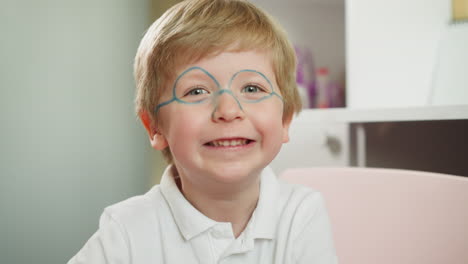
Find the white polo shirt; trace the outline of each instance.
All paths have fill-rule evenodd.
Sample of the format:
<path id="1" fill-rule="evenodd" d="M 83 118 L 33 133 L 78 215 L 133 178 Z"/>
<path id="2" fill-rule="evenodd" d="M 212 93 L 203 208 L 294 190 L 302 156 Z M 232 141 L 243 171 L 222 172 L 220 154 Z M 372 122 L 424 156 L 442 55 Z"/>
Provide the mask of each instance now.
<path id="1" fill-rule="evenodd" d="M 70 260 L 68 264 L 89 263 L 143 264 L 162 263 L 186 264 L 243 263 L 267 263 L 286 264 L 290 263 L 325 264 L 337 263 L 328 217 L 321 194 L 300 185 L 292 185 L 278 180 L 271 169 L 266 167 L 261 174 L 260 195 L 256 208 L 246 228 L 238 238 L 234 237 L 231 223 L 216 222 L 202 214 L 187 201 L 178 188 L 168 167 L 163 176 L 160 185 L 156 185 L 144 195 L 131 198 L 106 208 L 101 217 L 98 231 L 92 236 L 78 254 Z"/>

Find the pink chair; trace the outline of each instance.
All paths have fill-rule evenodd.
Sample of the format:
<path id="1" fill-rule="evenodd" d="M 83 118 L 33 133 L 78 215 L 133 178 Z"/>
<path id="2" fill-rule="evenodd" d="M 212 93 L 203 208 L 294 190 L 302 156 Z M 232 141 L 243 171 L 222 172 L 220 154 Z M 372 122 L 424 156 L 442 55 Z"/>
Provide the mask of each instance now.
<path id="1" fill-rule="evenodd" d="M 468 178 L 442 174 L 414 171 L 390 169 L 355 168 L 305 168 L 286 170 L 281 176 L 285 181 L 306 185 L 321 192 L 325 199 L 333 231 L 336 250 L 340 264 L 443 264 L 468 264 Z"/>

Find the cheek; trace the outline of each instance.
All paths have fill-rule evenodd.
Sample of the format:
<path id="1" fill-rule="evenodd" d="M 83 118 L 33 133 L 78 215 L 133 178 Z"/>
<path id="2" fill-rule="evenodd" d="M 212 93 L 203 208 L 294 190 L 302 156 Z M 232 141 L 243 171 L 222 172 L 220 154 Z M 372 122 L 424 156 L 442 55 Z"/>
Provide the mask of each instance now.
<path id="1" fill-rule="evenodd" d="M 175 110 L 169 115 L 170 119 L 166 120 L 167 128 L 165 131 L 166 137 L 170 146 L 172 151 L 175 152 L 179 149 L 186 149 L 190 147 L 190 143 L 197 142 L 193 140 L 199 138 L 201 131 L 203 127 L 203 122 L 202 118 L 198 115 L 192 114 L 197 111 L 179 111 Z"/>
<path id="2" fill-rule="evenodd" d="M 263 139 L 268 145 L 281 146 L 283 135 L 282 108 L 271 108 L 269 109 L 265 109 L 258 114 L 251 118 L 255 118 L 254 123 L 257 129 L 262 135 Z"/>
<path id="3" fill-rule="evenodd" d="M 282 146 L 283 142 L 283 135 L 282 122 L 281 115 L 278 115 L 273 118 L 272 117 L 268 118 L 264 118 L 263 120 L 259 120 L 258 124 L 262 128 L 256 127 L 260 132 L 262 137 L 262 141 L 260 146 L 262 150 L 265 160 L 265 166 L 271 162 L 275 158 L 279 152 Z"/>

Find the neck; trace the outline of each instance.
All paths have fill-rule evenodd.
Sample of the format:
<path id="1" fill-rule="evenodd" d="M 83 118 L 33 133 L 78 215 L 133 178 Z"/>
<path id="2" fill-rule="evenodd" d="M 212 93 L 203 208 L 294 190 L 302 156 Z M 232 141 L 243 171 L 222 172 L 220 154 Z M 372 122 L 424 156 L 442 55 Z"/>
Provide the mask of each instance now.
<path id="1" fill-rule="evenodd" d="M 233 188 L 232 184 L 225 186 L 218 186 L 215 188 L 205 188 L 201 189 L 180 178 L 180 182 L 179 188 L 186 198 L 192 205 L 209 218 L 219 222 L 229 222 L 232 224 L 235 237 L 239 236 L 245 228 L 252 214 L 255 209 L 259 198 L 260 180 L 257 176 L 254 180 L 255 181 L 242 185 L 243 188 Z"/>

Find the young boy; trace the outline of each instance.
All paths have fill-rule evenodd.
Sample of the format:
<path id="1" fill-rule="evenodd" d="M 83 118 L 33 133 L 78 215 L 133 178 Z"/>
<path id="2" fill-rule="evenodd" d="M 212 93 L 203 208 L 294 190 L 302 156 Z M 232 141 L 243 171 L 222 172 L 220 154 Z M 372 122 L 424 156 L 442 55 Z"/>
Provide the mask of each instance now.
<path id="1" fill-rule="evenodd" d="M 155 186 L 147 193 L 106 208 L 101 218 L 99 230 L 93 235 L 83 248 L 69 263 L 282 263 L 337 263 L 329 223 L 321 194 L 306 188 L 280 182 L 268 165 L 278 153 L 282 144 L 288 141 L 288 130 L 293 114 L 301 109 L 295 81 L 295 58 L 294 51 L 285 34 L 263 11 L 244 0 L 189 0 L 180 3 L 170 9 L 149 28 L 138 49 L 135 62 L 136 94 L 136 110 L 148 132 L 152 147 L 162 151 L 169 164 L 159 185 Z"/>

